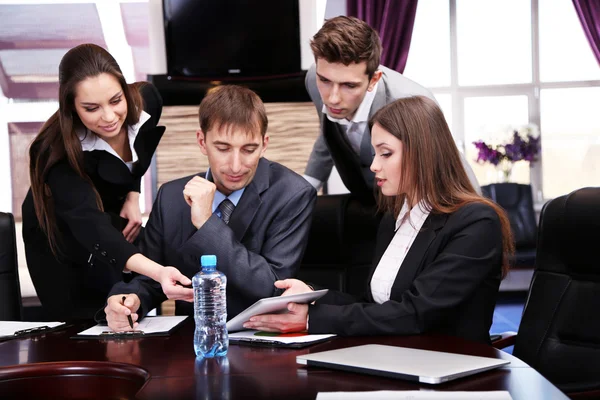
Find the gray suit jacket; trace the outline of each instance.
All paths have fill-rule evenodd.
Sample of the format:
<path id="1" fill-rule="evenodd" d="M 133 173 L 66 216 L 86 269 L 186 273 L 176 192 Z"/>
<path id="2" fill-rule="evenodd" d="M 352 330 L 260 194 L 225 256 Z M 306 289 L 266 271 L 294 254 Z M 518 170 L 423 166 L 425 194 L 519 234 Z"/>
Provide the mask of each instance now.
<path id="1" fill-rule="evenodd" d="M 306 74 L 305 84 L 306 88 L 316 108 L 321 124 L 321 132 L 314 145 L 305 170 L 305 175 L 312 177 L 324 182 L 328 179 L 334 163 L 342 180 L 349 191 L 355 194 L 372 196 L 374 183 L 374 174 L 369 170 L 375 153 L 371 145 L 370 128 L 366 126 L 361 142 L 360 155 L 356 155 L 347 141 L 344 129 L 336 123 L 330 121 L 322 112 L 323 102 L 317 88 L 316 79 L 316 66 L 314 63 Z M 395 71 L 383 66 L 378 66 L 383 75 L 377 87 L 377 91 L 369 113 L 369 119 L 382 107 L 400 98 L 422 95 L 435 100 L 434 96 L 429 90 Z M 463 165 L 475 189 L 480 193 L 480 188 L 476 178 L 471 168 L 461 154 Z"/>
<path id="2" fill-rule="evenodd" d="M 200 270 L 200 255 L 213 254 L 217 256 L 217 268 L 227 276 L 227 300 L 228 318 L 233 317 L 259 299 L 276 295 L 275 281 L 296 276 L 307 243 L 312 211 L 316 200 L 316 190 L 299 175 L 279 164 L 262 158 L 259 163 L 254 179 L 246 188 L 227 225 L 214 213 L 199 230 L 191 223 L 190 208 L 185 201 L 182 193 L 185 185 L 193 176 L 185 177 L 165 184 L 160 188 L 146 227 L 145 237 L 140 243 L 140 250 L 146 256 L 163 265 L 177 267 L 182 273 L 191 278 Z M 137 293 L 141 301 L 141 317 L 165 300 L 160 284 L 142 275 L 136 277 L 129 283 L 118 283 L 112 288 L 110 295 L 125 293 Z M 191 303 L 177 302 L 176 309 L 177 314 L 192 313 L 193 307 Z"/>

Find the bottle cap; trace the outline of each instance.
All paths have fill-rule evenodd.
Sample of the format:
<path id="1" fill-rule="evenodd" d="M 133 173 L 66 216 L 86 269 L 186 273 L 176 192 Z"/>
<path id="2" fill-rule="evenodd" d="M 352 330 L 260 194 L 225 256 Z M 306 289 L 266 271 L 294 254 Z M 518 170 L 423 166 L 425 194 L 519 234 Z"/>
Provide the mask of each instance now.
<path id="1" fill-rule="evenodd" d="M 216 256 L 214 255 L 202 255 L 200 261 L 202 267 L 216 267 L 217 263 Z"/>

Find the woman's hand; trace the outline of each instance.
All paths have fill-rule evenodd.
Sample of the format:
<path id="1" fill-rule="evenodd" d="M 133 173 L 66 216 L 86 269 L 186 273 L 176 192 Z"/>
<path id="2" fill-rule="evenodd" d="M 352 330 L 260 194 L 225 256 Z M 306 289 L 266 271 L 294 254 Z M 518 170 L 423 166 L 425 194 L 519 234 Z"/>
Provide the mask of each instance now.
<path id="1" fill-rule="evenodd" d="M 254 316 L 248 321 L 243 324 L 244 328 L 270 332 L 280 332 L 284 333 L 299 332 L 307 330 L 308 312 L 308 304 L 289 303 L 288 306 L 289 313 L 281 314 L 267 314 Z"/>
<path id="2" fill-rule="evenodd" d="M 282 294 L 282 296 L 297 294 L 310 292 L 314 290 L 309 286 L 302 281 L 295 279 L 287 279 L 283 280 L 279 280 L 274 283 L 275 286 L 280 289 L 286 289 Z"/>
<path id="3" fill-rule="evenodd" d="M 167 298 L 176 300 L 193 301 L 193 289 L 190 287 L 192 283 L 190 279 L 179 271 L 177 268 L 170 266 L 163 266 L 144 256 L 140 253 L 136 253 L 128 259 L 125 265 L 125 269 L 129 270 L 148 277 L 161 284 L 162 289 Z"/>
<path id="4" fill-rule="evenodd" d="M 135 240 L 141 231 L 142 223 L 142 218 L 139 203 L 139 197 L 140 193 L 132 191 L 128 193 L 125 202 L 122 207 L 120 214 L 120 216 L 128 220 L 127 226 L 123 229 L 123 234 L 126 240 L 131 243 Z"/>
<path id="5" fill-rule="evenodd" d="M 158 274 L 158 279 L 156 279 L 161 285 L 163 291 L 168 299 L 181 300 L 193 302 L 193 289 L 184 287 L 192 284 L 191 280 L 186 276 L 181 273 L 176 267 L 165 266 L 167 267 L 162 267 Z"/>

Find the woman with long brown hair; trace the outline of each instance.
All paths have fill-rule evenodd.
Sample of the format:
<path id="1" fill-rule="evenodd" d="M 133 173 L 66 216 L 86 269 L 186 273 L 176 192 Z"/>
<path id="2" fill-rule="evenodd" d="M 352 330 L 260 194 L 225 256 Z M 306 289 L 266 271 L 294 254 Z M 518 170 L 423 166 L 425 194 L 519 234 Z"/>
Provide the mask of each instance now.
<path id="1" fill-rule="evenodd" d="M 290 332 L 308 329 L 309 333 L 335 333 L 339 335 L 397 335 L 436 332 L 487 343 L 500 282 L 509 269 L 508 260 L 514 249 L 509 220 L 501 208 L 476 193 L 461 163 L 458 151 L 441 110 L 432 100 L 421 96 L 400 99 L 380 109 L 370 121 L 375 156 L 371 166 L 379 191 L 379 207 L 386 213 L 380 224 L 374 262 L 364 298 L 357 299 L 347 294 L 332 291 L 312 305 L 289 303 L 290 314 L 253 316 L 244 326 L 253 329 Z M 290 279 L 276 282 L 276 286 L 286 290 L 285 295 L 313 290 L 302 281 Z"/>
<path id="2" fill-rule="evenodd" d="M 47 318 L 59 319 L 91 318 L 97 310 L 102 308 L 110 287 L 131 272 L 146 275 L 160 282 L 167 296 L 175 298 L 181 295 L 183 288 L 175 283 L 190 284 L 189 280 L 173 267 L 164 267 L 143 256 L 133 243 L 141 231 L 141 215 L 139 205 L 140 182 L 149 165 L 165 128 L 157 126 L 162 110 L 162 100 L 156 88 L 149 84 L 127 84 L 117 63 L 107 51 L 97 45 L 83 44 L 68 51 L 59 64 L 59 109 L 43 126 L 30 146 L 30 171 L 31 187 L 22 206 L 23 232 L 28 268 Z"/>

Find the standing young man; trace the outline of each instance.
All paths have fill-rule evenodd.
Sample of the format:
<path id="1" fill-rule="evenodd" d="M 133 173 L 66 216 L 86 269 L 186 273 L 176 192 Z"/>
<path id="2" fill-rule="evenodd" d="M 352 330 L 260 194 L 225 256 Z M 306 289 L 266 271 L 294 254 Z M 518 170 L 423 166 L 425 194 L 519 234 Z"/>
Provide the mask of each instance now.
<path id="1" fill-rule="evenodd" d="M 316 200 L 316 190 L 297 174 L 281 165 L 263 158 L 269 138 L 266 134 L 268 121 L 263 103 L 253 91 L 239 86 L 222 86 L 208 94 L 199 107 L 200 129 L 197 133 L 197 140 L 202 153 L 208 158 L 209 171 L 205 174 L 182 178 L 165 184 L 160 188 L 146 227 L 146 234 L 140 245 L 141 252 L 157 262 L 177 265 L 181 272 L 190 278 L 199 271 L 201 255 L 212 254 L 217 255 L 217 268 L 227 276 L 227 307 L 229 317 L 233 317 L 259 299 L 275 295 L 274 281 L 295 276 L 307 243 L 312 211 Z M 166 299 L 159 285 L 150 279 L 138 276 L 128 284 L 120 283 L 112 288 L 105 311 L 109 328 L 121 331 L 130 330 L 127 314 L 135 321 Z M 176 302 L 176 314 L 190 314 L 194 311 L 192 303 Z M 193 301 L 193 290 L 189 289 L 187 301 Z M 121 304 L 122 296 L 126 296 L 125 303 Z"/>
<path id="2" fill-rule="evenodd" d="M 376 31 L 363 21 L 353 17 L 340 16 L 327 20 L 312 40 L 311 46 L 316 62 L 308 71 L 305 82 L 306 88 L 317 110 L 321 123 L 321 130 L 308 161 L 304 177 L 317 189 L 328 179 L 334 164 L 343 182 L 351 193 L 370 200 L 373 196 L 374 175 L 370 168 L 374 154 L 368 122 L 369 118 L 382 107 L 400 98 L 421 95 L 436 100 L 430 91 L 400 74 L 383 66 L 379 65 L 382 51 L 380 39 Z M 479 186 L 471 168 L 463 157 L 463 164 L 475 189 L 480 192 Z"/>

